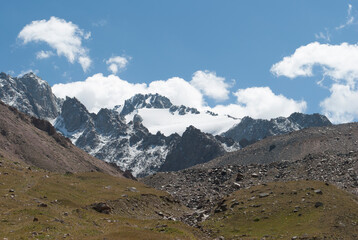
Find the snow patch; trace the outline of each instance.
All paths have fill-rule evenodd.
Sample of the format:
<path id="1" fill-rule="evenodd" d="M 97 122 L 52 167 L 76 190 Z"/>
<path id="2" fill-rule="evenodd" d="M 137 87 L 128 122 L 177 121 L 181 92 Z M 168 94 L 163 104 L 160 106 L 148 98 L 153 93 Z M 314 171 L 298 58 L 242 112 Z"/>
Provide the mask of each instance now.
<path id="1" fill-rule="evenodd" d="M 212 116 L 211 114 L 205 113 L 196 114 L 188 113 L 184 115 L 179 115 L 178 112 L 171 113 L 168 109 L 150 109 L 145 108 L 141 109 L 138 109 L 129 114 L 125 117 L 127 123 L 132 120 L 135 114 L 139 114 L 143 119 L 143 124 L 152 134 L 156 134 L 159 131 L 167 136 L 174 133 L 178 133 L 180 136 L 185 131 L 188 126 L 192 125 L 197 128 L 204 132 L 216 135 L 220 134 L 226 131 L 231 128 L 234 124 L 238 124 L 240 120 L 233 119 L 226 116 L 219 115 L 217 116 Z"/>

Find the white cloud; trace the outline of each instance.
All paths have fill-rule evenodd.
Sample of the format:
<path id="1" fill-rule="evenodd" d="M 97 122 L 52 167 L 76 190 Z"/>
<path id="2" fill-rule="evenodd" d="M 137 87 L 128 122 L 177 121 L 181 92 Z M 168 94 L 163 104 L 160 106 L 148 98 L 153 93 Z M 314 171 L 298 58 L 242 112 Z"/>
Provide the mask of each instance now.
<path id="1" fill-rule="evenodd" d="M 219 105 L 213 108 L 212 111 L 222 114 L 228 114 L 234 117 L 241 118 L 245 116 L 250 116 L 254 118 L 259 118 L 268 119 L 276 117 L 281 116 L 287 117 L 294 112 L 305 112 L 307 105 L 305 101 L 297 101 L 288 98 L 282 95 L 275 95 L 269 87 L 251 87 L 253 88 L 240 89 L 234 94 L 237 98 L 237 103 L 224 106 L 225 105 Z"/>
<path id="2" fill-rule="evenodd" d="M 206 104 L 204 100 L 204 97 L 199 90 L 194 87 L 188 82 L 181 78 L 177 77 L 173 77 L 165 81 L 161 80 L 162 81 L 154 81 L 149 84 L 148 91 L 152 93 L 158 93 L 169 98 L 173 104 L 178 105 L 184 105 L 190 107 L 194 107 L 199 109 L 203 108 Z"/>
<path id="3" fill-rule="evenodd" d="M 171 100 L 173 104 L 179 105 L 182 104 L 184 105 L 198 108 L 204 105 L 204 102 L 202 94 L 185 80 L 177 77 L 171 78 L 165 81 L 153 81 L 148 85 L 145 83 L 137 84 L 133 84 L 121 79 L 117 76 L 113 75 L 105 76 L 101 73 L 99 73 L 87 78 L 85 81 L 74 82 L 65 84 L 55 84 L 52 88 L 56 96 L 64 98 L 65 96 L 76 97 L 92 112 L 96 112 L 101 108 L 112 108 L 116 105 L 121 105 L 127 99 L 138 93 L 146 94 L 147 93 L 158 93 L 167 97 Z"/>
<path id="4" fill-rule="evenodd" d="M 108 24 L 107 20 L 106 19 L 102 19 L 96 22 L 92 22 L 92 26 L 97 27 L 103 27 Z"/>
<path id="5" fill-rule="evenodd" d="M 354 23 L 355 18 L 354 17 L 353 15 L 352 17 L 352 8 L 353 8 L 351 4 L 348 4 L 348 8 L 347 13 L 346 21 L 345 23 L 340 25 L 341 26 L 336 27 L 336 30 L 339 30 L 344 28 Z"/>
<path id="6" fill-rule="evenodd" d="M 315 34 L 315 38 L 318 39 L 323 39 L 325 41 L 330 42 L 331 40 L 331 36 L 328 30 L 329 29 L 325 29 L 325 33 L 321 32 L 320 32 L 317 34 Z"/>
<path id="7" fill-rule="evenodd" d="M 36 58 L 39 59 L 45 59 L 50 57 L 54 55 L 55 54 L 51 51 L 44 51 L 42 50 L 36 53 Z"/>
<path id="8" fill-rule="evenodd" d="M 110 58 L 106 61 L 107 66 L 108 64 L 108 70 L 112 72 L 113 74 L 117 74 L 118 70 L 126 68 L 127 65 L 129 61 L 128 60 L 126 57 L 119 56 L 115 56 Z"/>
<path id="9" fill-rule="evenodd" d="M 240 118 L 248 115 L 255 118 L 265 118 L 267 119 L 280 116 L 288 116 L 294 112 L 304 112 L 306 108 L 306 102 L 302 101 L 296 101 L 273 93 L 269 87 L 257 87 L 237 90 L 234 94 L 237 98 L 237 103 L 225 106 L 219 105 L 212 108 L 206 105 L 203 93 L 187 81 L 179 77 L 175 77 L 164 80 L 154 81 L 148 84 L 144 83 L 133 84 L 126 81 L 115 75 L 104 76 L 101 72 L 88 78 L 84 81 L 75 82 L 64 84 L 55 84 L 52 89 L 56 96 L 63 98 L 67 96 L 75 97 L 81 101 L 87 108 L 91 112 L 96 112 L 101 108 L 112 108 L 117 105 L 122 105 L 124 101 L 139 93 L 145 94 L 150 93 L 156 93 L 168 97 L 174 105 L 184 105 L 190 107 L 195 107 L 201 111 L 210 110 L 224 115 L 228 114 L 232 116 Z"/>
<path id="10" fill-rule="evenodd" d="M 20 32 L 18 36 L 19 39 L 22 39 L 24 44 L 31 42 L 44 42 L 57 51 L 57 55 L 66 57 L 70 63 L 74 63 L 75 61 L 80 63 L 84 71 L 87 71 L 91 64 L 91 60 L 88 54 L 88 50 L 82 46 L 82 40 L 90 37 L 90 33 L 86 33 L 76 25 L 72 23 L 56 17 L 52 17 L 48 20 L 44 20 L 34 21 L 24 27 Z"/>
<path id="11" fill-rule="evenodd" d="M 331 94 L 328 98 L 324 99 L 320 104 L 323 110 L 323 112 L 332 122 L 337 123 L 344 123 L 353 121 L 356 118 L 358 118 L 358 109 L 356 104 L 358 101 L 358 91 L 354 89 L 347 85 L 333 84 L 330 90 Z"/>
<path id="12" fill-rule="evenodd" d="M 225 78 L 217 76 L 215 72 L 211 72 L 207 70 L 203 71 L 196 71 L 193 75 L 192 79 L 190 83 L 196 88 L 203 92 L 203 94 L 209 97 L 218 101 L 220 101 L 228 99 L 229 92 L 228 88 L 231 86 L 225 82 Z"/>
<path id="13" fill-rule="evenodd" d="M 293 55 L 283 58 L 283 60 L 273 65 L 270 71 L 278 76 L 285 76 L 290 78 L 294 78 L 300 76 L 314 76 L 313 70 L 314 66 L 320 66 L 322 69 L 323 79 L 317 82 L 318 86 L 322 86 L 322 81 L 328 77 L 331 81 L 327 84 L 331 95 L 319 103 L 323 113 L 334 123 L 340 123 L 352 121 L 358 118 L 358 109 L 354 103 L 358 101 L 358 92 L 357 88 L 358 72 L 358 44 L 353 44 L 343 43 L 339 45 L 322 44 L 315 42 L 298 48 Z"/>
<path id="14" fill-rule="evenodd" d="M 313 76 L 313 66 L 322 66 L 323 74 L 330 77 L 337 82 L 344 81 L 352 84 L 358 77 L 358 45 L 356 44 L 351 45 L 347 43 L 343 43 L 339 45 L 321 44 L 316 41 L 305 46 L 300 47 L 290 56 L 282 58 L 283 60 L 273 65 L 271 69 L 272 73 L 278 76 L 285 76 L 291 78 L 295 78 L 299 76 Z"/>

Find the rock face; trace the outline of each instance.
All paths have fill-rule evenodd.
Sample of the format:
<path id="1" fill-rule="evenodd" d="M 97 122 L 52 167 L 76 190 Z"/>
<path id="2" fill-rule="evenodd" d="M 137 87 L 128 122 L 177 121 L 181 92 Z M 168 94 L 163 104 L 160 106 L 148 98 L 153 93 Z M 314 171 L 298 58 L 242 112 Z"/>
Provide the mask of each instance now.
<path id="1" fill-rule="evenodd" d="M 169 99 L 165 97 L 158 94 L 147 94 L 145 95 L 141 94 L 137 94 L 130 99 L 126 100 L 120 114 L 123 116 L 127 115 L 131 113 L 136 109 L 145 108 L 155 108 L 160 109 L 165 108 L 169 108 L 173 105 L 172 104 Z M 119 108 L 120 106 L 116 107 Z"/>
<path id="2" fill-rule="evenodd" d="M 226 147 L 233 147 L 235 144 L 235 142 L 225 138 L 221 137 L 216 138 L 209 134 L 204 133 L 192 126 L 190 126 L 176 142 L 174 146 L 167 156 L 166 160 L 161 167 L 159 171 L 175 171 L 190 167 L 197 164 L 204 163 L 208 161 L 208 159 L 213 159 L 226 153 L 226 151 L 223 145 L 226 145 Z M 237 144 L 236 146 L 237 150 L 239 147 Z"/>
<path id="3" fill-rule="evenodd" d="M 19 78 L 10 76 L 4 73 L 0 73 L 0 99 L 5 103 L 16 108 L 20 111 L 42 119 L 54 119 L 59 115 L 61 103 L 60 99 L 56 98 L 47 82 L 43 80 L 34 74 L 30 73 L 26 74 Z"/>
<path id="4" fill-rule="evenodd" d="M 135 176 L 144 176 L 162 170 L 177 170 L 192 166 L 199 163 L 203 163 L 222 155 L 231 149 L 238 149 L 238 145 L 228 139 L 221 137 L 216 138 L 209 134 L 202 133 L 200 130 L 190 127 L 186 130 L 182 137 L 177 134 L 173 134 L 169 136 L 165 136 L 159 132 L 156 134 L 151 134 L 145 126 L 143 126 L 141 116 L 135 114 L 132 121 L 126 124 L 125 120 L 117 110 L 101 109 L 97 114 L 89 113 L 85 107 L 75 98 L 66 98 L 62 105 L 61 114 L 55 121 L 55 128 L 67 137 L 77 146 L 83 149 L 92 155 L 107 162 L 115 163 L 123 169 L 132 171 Z M 166 101 L 159 101 L 159 96 L 153 95 L 153 99 L 152 103 L 159 104 L 155 106 L 165 106 Z M 128 107 L 135 104 L 129 104 L 127 100 Z M 131 109 L 130 107 L 124 109 Z"/>
<path id="5" fill-rule="evenodd" d="M 332 126 L 331 122 L 325 116 L 318 114 L 311 114 L 293 113 L 287 118 L 282 117 L 276 118 L 270 120 L 254 119 L 250 117 L 244 117 L 239 124 L 236 125 L 221 135 L 226 137 L 231 138 L 240 143 L 241 146 L 244 147 L 258 141 L 270 136 L 280 135 L 310 127 Z"/>

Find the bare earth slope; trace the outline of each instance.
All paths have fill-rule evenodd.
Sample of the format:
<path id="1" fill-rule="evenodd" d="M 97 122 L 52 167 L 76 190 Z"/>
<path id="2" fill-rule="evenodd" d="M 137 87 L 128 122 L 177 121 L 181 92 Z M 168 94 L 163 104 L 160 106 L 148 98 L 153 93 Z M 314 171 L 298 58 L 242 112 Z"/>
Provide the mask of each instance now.
<path id="1" fill-rule="evenodd" d="M 344 154 L 357 150 L 358 144 L 358 123 L 351 123 L 347 124 L 344 124 L 326 127 L 321 127 L 309 128 L 287 134 L 267 138 L 238 151 L 227 154 L 202 165 L 196 166 L 199 168 L 209 168 L 218 166 L 233 165 L 245 165 L 254 163 L 267 164 L 276 161 L 288 160 L 292 162 L 304 158 L 306 155 L 333 151 Z"/>
<path id="2" fill-rule="evenodd" d="M 58 134 L 49 122 L 32 117 L 19 112 L 14 108 L 6 105 L 0 102 L 0 156 L 16 161 L 22 161 L 28 164 L 51 171 L 62 172 L 81 172 L 98 171 L 117 176 L 123 176 L 120 170 L 102 161 L 91 156 L 73 145 L 69 140 Z"/>

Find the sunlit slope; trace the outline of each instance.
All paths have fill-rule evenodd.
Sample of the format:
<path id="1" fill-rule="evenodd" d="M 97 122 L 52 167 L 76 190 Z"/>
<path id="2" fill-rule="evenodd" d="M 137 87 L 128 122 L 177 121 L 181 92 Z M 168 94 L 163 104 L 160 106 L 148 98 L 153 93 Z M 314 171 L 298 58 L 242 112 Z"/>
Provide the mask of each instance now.
<path id="1" fill-rule="evenodd" d="M 1 158 L 0 177 L 0 237 L 11 239 L 60 239 L 64 238 L 73 239 L 200 239 L 204 238 L 198 231 L 176 220 L 191 211 L 175 202 L 168 194 L 149 187 L 141 183 L 128 179 L 115 177 L 100 173 L 59 174 L 53 173 Z"/>
<path id="2" fill-rule="evenodd" d="M 358 239 L 358 204 L 354 196 L 331 185 L 327 185 L 323 182 L 311 181 L 296 181 L 292 182 L 276 182 L 240 190 L 232 194 L 219 204 L 210 217 L 202 224 L 207 230 L 212 232 L 213 237 L 223 236 L 227 239 L 337 239 Z"/>

